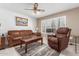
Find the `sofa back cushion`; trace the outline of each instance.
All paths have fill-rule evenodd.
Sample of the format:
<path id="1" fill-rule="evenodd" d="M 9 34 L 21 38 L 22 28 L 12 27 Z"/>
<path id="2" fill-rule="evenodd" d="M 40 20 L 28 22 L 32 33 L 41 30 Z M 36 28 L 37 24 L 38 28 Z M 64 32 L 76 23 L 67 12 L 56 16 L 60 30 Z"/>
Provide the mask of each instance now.
<path id="1" fill-rule="evenodd" d="M 8 35 L 11 35 L 16 37 L 17 36 L 22 36 L 31 35 L 32 34 L 32 30 L 10 30 L 12 31 L 8 31 Z"/>
<path id="2" fill-rule="evenodd" d="M 33 35 L 32 34 L 32 30 L 23 30 L 20 32 L 21 36 Z"/>
<path id="3" fill-rule="evenodd" d="M 15 30 L 11 30 L 13 31 L 8 31 L 8 35 L 14 36 L 15 37 L 20 35 L 19 31 Z"/>

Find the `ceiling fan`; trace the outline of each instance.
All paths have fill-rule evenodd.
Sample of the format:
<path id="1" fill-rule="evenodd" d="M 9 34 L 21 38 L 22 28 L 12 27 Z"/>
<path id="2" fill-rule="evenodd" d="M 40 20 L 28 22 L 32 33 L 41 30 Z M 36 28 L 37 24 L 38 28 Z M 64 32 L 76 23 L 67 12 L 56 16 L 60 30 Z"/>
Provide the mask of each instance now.
<path id="1" fill-rule="evenodd" d="M 33 8 L 31 9 L 23 9 L 26 10 L 34 10 L 32 11 L 36 14 L 38 12 L 45 12 L 45 10 L 43 9 L 39 9 L 38 7 L 38 3 L 34 3 L 33 6 Z"/>

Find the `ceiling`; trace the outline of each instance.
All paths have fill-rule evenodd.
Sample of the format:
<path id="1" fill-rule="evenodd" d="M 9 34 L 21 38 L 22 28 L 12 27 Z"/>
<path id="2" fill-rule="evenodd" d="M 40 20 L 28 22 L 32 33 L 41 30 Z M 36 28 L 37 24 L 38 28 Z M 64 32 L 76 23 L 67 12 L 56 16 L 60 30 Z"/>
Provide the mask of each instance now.
<path id="1" fill-rule="evenodd" d="M 2 8 L 12 11 L 26 15 L 34 17 L 42 17 L 47 15 L 52 14 L 63 11 L 68 10 L 70 9 L 79 7 L 79 3 L 39 3 L 39 4 L 38 8 L 43 9 L 45 9 L 45 12 L 40 12 L 40 13 L 35 15 L 34 13 L 33 15 L 33 11 L 27 10 L 23 10 L 27 8 L 31 9 L 33 6 L 32 7 L 33 3 L 0 3 L 0 8 Z"/>

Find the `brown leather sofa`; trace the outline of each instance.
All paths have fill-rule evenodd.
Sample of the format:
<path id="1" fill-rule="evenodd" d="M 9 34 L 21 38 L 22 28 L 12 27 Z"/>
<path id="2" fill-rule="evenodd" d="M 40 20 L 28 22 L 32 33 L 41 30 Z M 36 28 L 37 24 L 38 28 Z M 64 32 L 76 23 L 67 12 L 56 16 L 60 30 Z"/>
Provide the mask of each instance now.
<path id="1" fill-rule="evenodd" d="M 21 39 L 25 38 L 23 39 L 27 38 L 26 39 L 31 37 L 35 35 L 36 36 L 40 36 L 42 38 L 40 33 L 33 33 L 32 30 L 10 30 L 12 31 L 8 31 L 8 35 L 7 40 L 8 38 L 8 43 L 9 47 L 16 46 L 16 45 L 20 45 L 21 43 L 20 39 Z"/>
<path id="2" fill-rule="evenodd" d="M 57 30 L 55 35 L 48 35 L 48 45 L 52 48 L 58 51 L 59 52 L 60 52 L 65 49 L 68 45 L 70 35 L 71 31 L 72 30 L 66 27 L 60 27 L 62 28 L 58 28 L 58 30 Z"/>

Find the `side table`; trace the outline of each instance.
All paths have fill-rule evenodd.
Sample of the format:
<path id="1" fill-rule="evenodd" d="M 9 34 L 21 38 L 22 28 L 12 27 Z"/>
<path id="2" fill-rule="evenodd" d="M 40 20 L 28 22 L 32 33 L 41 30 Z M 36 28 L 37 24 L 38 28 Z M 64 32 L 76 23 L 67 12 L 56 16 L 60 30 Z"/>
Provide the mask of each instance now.
<path id="1" fill-rule="evenodd" d="M 79 36 L 77 35 L 73 35 L 73 38 L 75 42 L 74 41 L 75 45 L 74 43 L 75 47 L 75 53 L 77 53 L 77 42 L 79 38 Z"/>
<path id="2" fill-rule="evenodd" d="M 0 49 L 6 48 L 5 47 L 5 37 L 1 36 L 0 37 Z"/>

